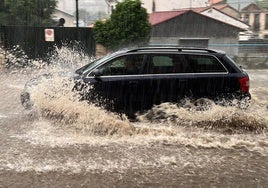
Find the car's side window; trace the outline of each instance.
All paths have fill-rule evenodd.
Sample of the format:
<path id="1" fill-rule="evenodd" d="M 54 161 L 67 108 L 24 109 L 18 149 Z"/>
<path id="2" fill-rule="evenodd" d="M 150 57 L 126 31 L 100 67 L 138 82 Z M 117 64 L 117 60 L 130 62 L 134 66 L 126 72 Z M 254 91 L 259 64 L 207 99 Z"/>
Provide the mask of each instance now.
<path id="1" fill-rule="evenodd" d="M 183 56 L 178 54 L 154 54 L 156 55 L 152 55 L 149 59 L 147 71 L 148 74 L 161 74 L 180 73 L 184 73 L 188 71 L 189 72 L 188 68 L 188 64 Z"/>
<path id="2" fill-rule="evenodd" d="M 223 65 L 213 56 L 205 55 L 183 54 L 153 54 L 149 59 L 149 60 L 146 73 L 151 74 L 160 74 L 181 73 L 201 73 L 222 72 L 227 72 Z"/>
<path id="3" fill-rule="evenodd" d="M 152 57 L 153 67 L 153 73 L 156 74 L 171 73 L 173 68 L 173 66 L 172 57 L 161 55 L 157 56 Z"/>
<path id="4" fill-rule="evenodd" d="M 122 75 L 129 75 L 140 74 L 142 69 L 143 57 L 143 55 L 128 55 L 124 56 L 121 56 L 110 61 L 103 65 L 99 67 L 98 68 L 99 72 L 101 76 Z"/>

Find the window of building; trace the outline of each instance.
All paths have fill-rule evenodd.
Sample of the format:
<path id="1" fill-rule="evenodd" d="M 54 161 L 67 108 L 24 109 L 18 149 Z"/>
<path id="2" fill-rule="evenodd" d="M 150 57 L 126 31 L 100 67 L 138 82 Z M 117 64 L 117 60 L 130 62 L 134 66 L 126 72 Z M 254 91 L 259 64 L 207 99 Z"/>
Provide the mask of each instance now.
<path id="1" fill-rule="evenodd" d="M 259 31 L 260 29 L 260 15 L 259 14 L 255 14 L 254 16 L 254 20 L 253 29 L 255 31 Z"/>
<path id="2" fill-rule="evenodd" d="M 244 21 L 245 23 L 249 24 L 249 19 L 250 15 L 249 14 L 245 14 Z"/>
<path id="3" fill-rule="evenodd" d="M 266 14 L 265 19 L 265 29 L 268 29 L 268 14 Z"/>

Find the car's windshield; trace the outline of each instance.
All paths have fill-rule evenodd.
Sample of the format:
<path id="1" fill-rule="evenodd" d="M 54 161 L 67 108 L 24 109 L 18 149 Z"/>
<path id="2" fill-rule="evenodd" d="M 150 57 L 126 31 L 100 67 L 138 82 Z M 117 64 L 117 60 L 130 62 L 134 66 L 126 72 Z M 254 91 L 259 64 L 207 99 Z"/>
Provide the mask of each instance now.
<path id="1" fill-rule="evenodd" d="M 80 68 L 75 71 L 76 74 L 82 74 L 87 72 L 97 65 L 106 60 L 110 58 L 112 54 L 109 54 L 105 56 L 94 61 L 87 64 Z"/>

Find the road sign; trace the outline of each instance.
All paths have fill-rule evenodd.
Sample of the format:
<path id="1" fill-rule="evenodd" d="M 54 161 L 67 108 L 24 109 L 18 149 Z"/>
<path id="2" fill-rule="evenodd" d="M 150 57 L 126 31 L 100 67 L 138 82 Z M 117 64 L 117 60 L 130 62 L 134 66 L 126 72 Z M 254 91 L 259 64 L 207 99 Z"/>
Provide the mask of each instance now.
<path id="1" fill-rule="evenodd" d="M 55 40 L 54 33 L 54 29 L 45 29 L 45 41 L 48 42 L 54 42 Z"/>

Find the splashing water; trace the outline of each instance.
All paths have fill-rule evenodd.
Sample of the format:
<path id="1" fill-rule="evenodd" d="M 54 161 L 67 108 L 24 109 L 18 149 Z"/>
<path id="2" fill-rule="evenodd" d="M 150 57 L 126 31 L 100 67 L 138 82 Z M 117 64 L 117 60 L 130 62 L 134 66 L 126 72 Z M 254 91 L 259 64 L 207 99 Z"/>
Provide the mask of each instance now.
<path id="1" fill-rule="evenodd" d="M 60 48 L 55 48 L 54 52 L 49 59 L 49 63 L 45 63 L 42 61 L 34 61 L 35 65 L 33 71 L 35 83 L 30 89 L 31 99 L 34 104 L 34 109 L 32 113 L 37 114 L 37 117 L 46 118 L 56 123 L 63 125 L 63 124 L 70 127 L 74 127 L 82 131 L 86 131 L 91 134 L 98 135 L 105 135 L 122 134 L 127 135 L 131 134 L 133 128 L 125 116 L 119 116 L 110 112 L 108 112 L 102 108 L 84 101 L 80 101 L 78 96 L 72 90 L 74 84 L 72 80 L 72 75 L 76 69 L 94 60 L 94 57 L 89 57 L 82 52 L 78 52 L 77 49 L 72 49 L 65 47 Z M 24 72 L 24 69 L 15 69 L 19 72 Z M 13 63 L 15 67 L 17 61 Z"/>
<path id="2" fill-rule="evenodd" d="M 220 106 L 212 103 L 203 110 L 198 109 L 193 103 L 187 102 L 184 106 L 168 103 L 164 103 L 154 107 L 143 114 L 138 115 L 136 122 L 130 122 L 125 115 L 118 115 L 107 111 L 103 108 L 84 101 L 80 101 L 78 96 L 72 91 L 73 83 L 69 76 L 77 68 L 89 62 L 95 58 L 90 58 L 80 52 L 64 47 L 55 51 L 50 60 L 51 64 L 32 70 L 32 75 L 41 75 L 45 73 L 51 73 L 52 76 L 44 80 L 34 88 L 31 92 L 34 103 L 34 108 L 29 114 L 36 114 L 35 126 L 39 133 L 35 129 L 19 136 L 32 142 L 40 142 L 53 145 L 84 143 L 90 142 L 96 144 L 104 144 L 114 142 L 121 143 L 129 143 L 137 145 L 143 144 L 144 145 L 152 143 L 165 144 L 188 145 L 196 147 L 213 148 L 228 148 L 244 147 L 249 150 L 258 151 L 263 154 L 267 154 L 268 145 L 267 141 L 268 111 L 267 107 L 268 103 L 267 95 L 268 91 L 267 87 L 263 87 L 267 81 L 263 83 L 259 82 L 258 78 L 253 79 L 252 99 L 250 106 L 245 109 L 241 109 L 234 107 Z M 75 131 L 74 135 L 64 132 L 70 128 Z M 38 127 L 43 121 L 48 121 L 46 126 Z M 259 76 L 252 71 L 249 75 Z M 42 128 L 48 130 L 48 132 L 41 131 Z M 53 127 L 60 127 L 56 131 Z M 76 135 L 80 135 L 78 141 Z M 267 71 L 263 70 L 265 76 Z M 67 143 L 64 142 L 68 139 Z"/>
<path id="3" fill-rule="evenodd" d="M 84 101 L 80 101 L 78 96 L 74 95 L 76 94 L 72 92 L 73 83 L 68 79 L 63 78 L 59 77 L 54 77 L 45 81 L 37 87 L 34 90 L 32 94 L 33 101 L 35 101 L 34 108 L 40 112 L 42 116 L 49 118 L 58 123 L 66 125 L 72 126 L 83 131 L 88 131 L 93 134 L 102 135 L 124 134 L 126 135 L 131 133 L 133 127 L 129 123 L 125 118 L 125 120 L 114 114 L 110 112 L 108 112 L 102 108 Z"/>
<path id="4" fill-rule="evenodd" d="M 195 105 L 189 102 L 187 107 L 182 107 L 175 104 L 167 103 L 163 103 L 157 106 L 154 106 L 153 108 L 143 115 L 139 116 L 140 121 L 148 121 L 158 123 L 162 123 L 173 126 L 182 126 L 201 127 L 207 129 L 211 129 L 219 131 L 221 130 L 225 133 L 231 133 L 248 132 L 261 132 L 267 128 L 267 119 L 259 115 L 259 112 L 254 112 L 249 109 L 243 110 L 236 107 L 229 107 L 217 105 L 211 105 L 208 109 L 204 110 L 198 110 Z"/>

